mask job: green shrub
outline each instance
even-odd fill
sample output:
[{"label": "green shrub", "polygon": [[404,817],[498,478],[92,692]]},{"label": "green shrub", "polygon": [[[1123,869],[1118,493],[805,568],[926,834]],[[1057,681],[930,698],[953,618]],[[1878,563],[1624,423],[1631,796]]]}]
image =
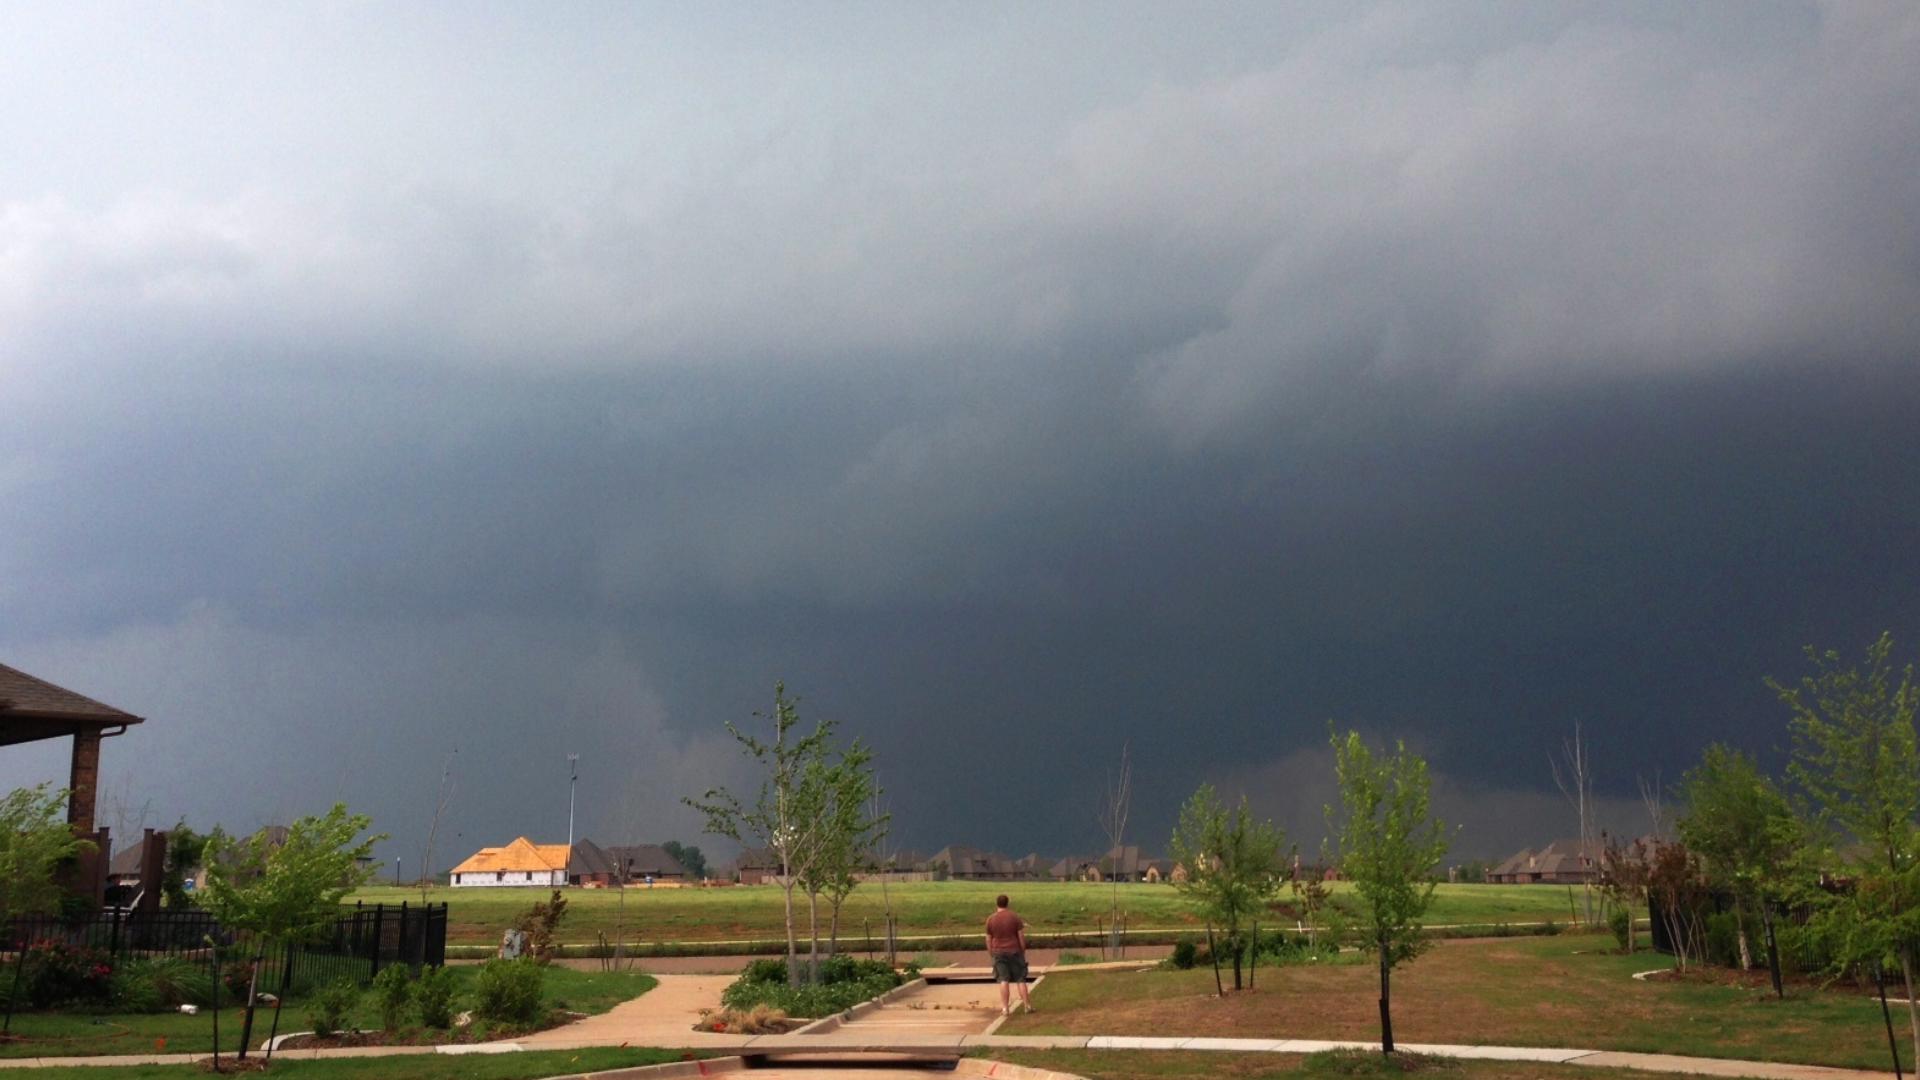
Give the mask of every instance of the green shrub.
[{"label": "green shrub", "polygon": [[445,966],[425,967],[414,987],[414,996],[422,1025],[429,1028],[451,1028],[454,1020],[455,982],[451,972]]},{"label": "green shrub", "polygon": [[475,977],[473,990],[476,1015],[483,1019],[512,1023],[531,1023],[540,1017],[544,968],[530,957],[517,960],[495,960],[482,965]]},{"label": "green shrub", "polygon": [[110,976],[110,1000],[115,1011],[130,1013],[158,1013],[166,1010],[167,1006],[151,976],[134,968],[124,968]]},{"label": "green shrub", "polygon": [[1544,936],[1557,936],[1563,932],[1563,928],[1556,920],[1548,919],[1540,927],[1540,933]]},{"label": "green shrub", "polygon": [[744,981],[759,983],[778,983],[783,984],[787,982],[787,961],[783,958],[760,958],[752,961],[744,968],[740,977]]},{"label": "green shrub", "polygon": [[315,1035],[328,1038],[344,1029],[347,1019],[360,999],[361,989],[352,979],[341,978],[325,984],[311,996],[307,1015]]},{"label": "green shrub", "polygon": [[1174,967],[1181,970],[1189,970],[1195,966],[1197,955],[1197,946],[1195,942],[1183,939],[1175,943],[1170,959]]},{"label": "green shrub", "polygon": [[381,1021],[382,1030],[389,1032],[397,1031],[403,1022],[413,990],[413,984],[407,967],[403,964],[395,964],[381,970],[373,979],[373,990]]},{"label": "green shrub", "polygon": [[821,982],[811,985],[790,986],[787,982],[784,961],[758,962],[749,965],[739,978],[722,992],[722,1005],[744,1013],[760,1005],[780,1010],[790,1017],[816,1018],[844,1010],[901,985],[902,977],[882,962],[861,960],[841,954],[821,962]]},{"label": "green shrub", "polygon": [[1063,951],[1058,957],[1056,964],[1060,966],[1083,965],[1101,962],[1099,956],[1072,951]]},{"label": "green shrub", "polygon": [[26,964],[24,996],[33,1007],[43,1009],[66,1004],[105,1004],[111,999],[114,989],[112,960],[104,951],[54,940],[44,940],[31,945]]},{"label": "green shrub", "polygon": [[1705,917],[1705,955],[1708,963],[1728,967],[1736,967],[1739,963],[1739,930],[1737,921],[1733,913],[1717,913]]},{"label": "green shrub", "polygon": [[1624,950],[1629,948],[1632,929],[1632,915],[1626,908],[1617,907],[1608,915],[1608,924],[1620,949]]}]

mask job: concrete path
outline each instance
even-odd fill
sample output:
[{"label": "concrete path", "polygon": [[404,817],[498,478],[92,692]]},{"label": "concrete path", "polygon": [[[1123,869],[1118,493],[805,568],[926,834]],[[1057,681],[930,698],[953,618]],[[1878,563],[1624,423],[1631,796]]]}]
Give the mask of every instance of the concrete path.
[{"label": "concrete path", "polygon": [[659,985],[642,996],[620,1004],[605,1013],[511,1041],[526,1050],[628,1045],[696,1048],[738,1046],[741,1036],[694,1031],[703,1010],[718,1009],[721,993],[734,977],[726,975],[656,975]]}]

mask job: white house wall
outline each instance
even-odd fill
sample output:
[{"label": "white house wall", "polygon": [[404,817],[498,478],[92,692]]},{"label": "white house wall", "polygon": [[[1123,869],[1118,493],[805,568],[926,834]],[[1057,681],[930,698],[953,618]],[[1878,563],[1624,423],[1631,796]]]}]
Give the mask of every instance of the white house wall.
[{"label": "white house wall", "polygon": [[474,871],[457,874],[452,887],[525,887],[530,886],[557,887],[566,885],[564,871]]}]

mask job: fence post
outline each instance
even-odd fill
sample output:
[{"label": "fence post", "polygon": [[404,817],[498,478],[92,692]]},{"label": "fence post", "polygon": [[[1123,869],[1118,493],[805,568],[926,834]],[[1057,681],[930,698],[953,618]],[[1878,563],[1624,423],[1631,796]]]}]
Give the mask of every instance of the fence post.
[{"label": "fence post", "polygon": [[402,901],[400,908],[400,918],[395,960],[400,963],[411,966],[407,951],[409,923],[409,911],[407,901]]},{"label": "fence post", "polygon": [[373,910],[373,938],[371,951],[372,961],[371,975],[377,975],[379,970],[382,938],[382,923],[384,908],[384,904],[376,904]]}]

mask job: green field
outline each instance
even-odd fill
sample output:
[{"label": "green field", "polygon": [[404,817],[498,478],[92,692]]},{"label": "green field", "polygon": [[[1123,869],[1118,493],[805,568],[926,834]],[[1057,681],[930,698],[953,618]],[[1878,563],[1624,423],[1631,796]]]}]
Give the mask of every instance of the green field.
[{"label": "green field", "polygon": [[[617,926],[628,943],[682,942],[698,943],[781,938],[783,931],[781,890],[771,885],[716,888],[658,889],[633,888],[622,890],[568,888],[569,909],[559,932],[562,942],[591,944],[601,932],[613,939]],[[1108,919],[1114,891],[1111,885],[1084,883],[1024,883],[939,882],[888,886],[902,937],[933,935],[975,936],[1003,890],[1038,934],[1091,933]],[[1429,915],[1430,924],[1570,921],[1569,894],[1563,886],[1441,885]],[[429,890],[429,901],[449,903],[449,944],[494,945],[515,916],[549,893],[538,888],[439,888]],[[1118,892],[1129,930],[1203,931],[1204,923],[1170,885],[1122,885]],[[857,889],[842,912],[842,939],[862,941],[869,926],[876,937],[883,933],[885,911],[881,887],[869,884]],[[418,888],[372,887],[349,898],[370,903],[421,902]],[[1276,912],[1274,925],[1292,925],[1291,917]],[[806,911],[800,900],[796,916],[804,932]]]},{"label": "green field", "polygon": [[[1672,958],[1657,953],[1618,954],[1609,936],[1571,935],[1441,943],[1393,975],[1395,1038],[1408,1043],[1453,1043],[1583,1048],[1749,1059],[1874,1069],[1891,1065],[1878,1001],[1851,985],[1792,984],[1785,1000],[1776,1000],[1759,971],[1745,977],[1719,968],[1682,981],[1634,980],[1633,973],[1670,967]],[[1016,1016],[998,1031],[1004,1035],[1180,1035],[1365,1040],[1378,1039],[1377,970],[1361,963],[1301,965],[1260,969],[1255,989],[1218,998],[1210,966],[1187,971],[1055,971],[1035,991],[1036,1014]],[[1904,1058],[1912,1050],[1902,1025],[1900,1041]]]}]

